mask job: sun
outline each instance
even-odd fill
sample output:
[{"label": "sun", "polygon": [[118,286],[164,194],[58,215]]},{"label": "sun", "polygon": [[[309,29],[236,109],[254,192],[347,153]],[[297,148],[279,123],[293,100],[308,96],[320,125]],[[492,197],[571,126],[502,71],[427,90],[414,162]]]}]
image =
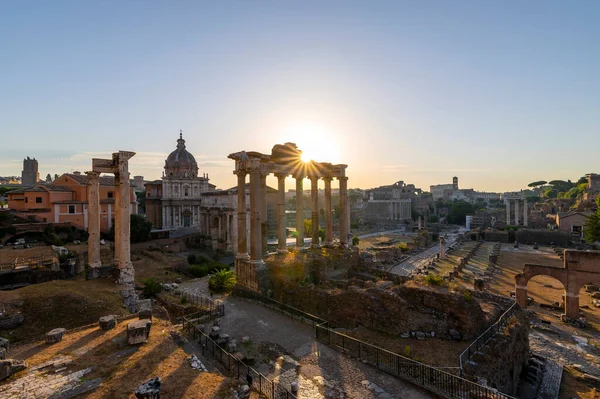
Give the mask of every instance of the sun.
[{"label": "sun", "polygon": [[334,163],[339,162],[340,149],[339,142],[333,138],[335,137],[333,132],[322,126],[316,125],[302,125],[291,128],[286,136],[286,141],[291,141],[296,143],[302,152],[301,160],[306,163],[311,161],[322,162],[329,162]]}]

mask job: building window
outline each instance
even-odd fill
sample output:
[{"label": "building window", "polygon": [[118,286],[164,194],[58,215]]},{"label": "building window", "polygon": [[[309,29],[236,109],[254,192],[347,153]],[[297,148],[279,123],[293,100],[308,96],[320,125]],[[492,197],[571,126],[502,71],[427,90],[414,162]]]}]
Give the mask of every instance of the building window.
[{"label": "building window", "polygon": [[42,203],[42,197],[36,197],[36,203]]},{"label": "building window", "polygon": [[114,198],[114,192],[110,191],[108,193],[108,198]]},{"label": "building window", "polygon": [[189,192],[188,188],[185,188],[184,191],[184,196],[186,196],[186,198],[189,194]]},{"label": "building window", "polygon": [[68,213],[70,214],[74,214],[75,212],[75,205],[69,205],[68,209]]},{"label": "building window", "polygon": [[25,203],[28,203],[28,197],[25,197]]}]

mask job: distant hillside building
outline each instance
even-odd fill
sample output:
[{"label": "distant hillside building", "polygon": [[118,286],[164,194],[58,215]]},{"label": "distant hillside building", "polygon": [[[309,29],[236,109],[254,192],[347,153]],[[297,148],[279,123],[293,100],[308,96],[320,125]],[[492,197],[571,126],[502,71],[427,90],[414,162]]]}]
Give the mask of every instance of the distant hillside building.
[{"label": "distant hillside building", "polygon": [[[40,184],[8,192],[8,207],[19,217],[39,222],[60,223],[68,223],[87,232],[88,225],[87,198],[87,188],[88,178],[86,174],[74,173],[72,174],[63,174],[50,185]],[[108,232],[112,227],[114,223],[115,192],[114,177],[110,176],[100,176],[100,191],[101,231]],[[132,213],[137,214],[137,204],[135,195],[131,189],[131,205]]]},{"label": "distant hillside building", "polygon": [[412,184],[407,184],[402,181],[396,183],[367,190],[365,192],[367,200],[364,209],[364,222],[371,224],[386,224],[391,225],[404,223],[405,220],[412,219],[413,210],[419,213],[428,211],[428,207],[432,197]]},{"label": "distant hillside building", "polygon": [[38,162],[35,158],[31,159],[28,156],[23,162],[23,166],[21,182],[23,186],[31,186],[37,184],[39,180]]}]

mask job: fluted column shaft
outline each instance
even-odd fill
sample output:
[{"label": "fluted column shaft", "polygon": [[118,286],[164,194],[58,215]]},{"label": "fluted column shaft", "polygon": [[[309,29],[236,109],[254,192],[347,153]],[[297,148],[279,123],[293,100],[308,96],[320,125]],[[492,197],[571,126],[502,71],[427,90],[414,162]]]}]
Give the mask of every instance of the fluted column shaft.
[{"label": "fluted column shaft", "polygon": [[266,179],[267,175],[261,173],[260,179],[261,199],[261,207],[260,211],[261,215],[261,239],[262,237],[261,245],[261,249],[263,254],[267,254],[267,242],[268,224],[267,201],[267,190]]},{"label": "fluted column shaft", "polygon": [[311,183],[311,226],[312,230],[311,235],[311,241],[312,246],[318,246],[320,240],[319,233],[318,194],[318,177],[314,176],[310,177]]},{"label": "fluted column shaft", "polygon": [[295,177],[296,181],[296,232],[297,230],[296,247],[299,248],[304,248],[304,230],[303,207],[303,176]]},{"label": "fluted column shaft", "polygon": [[250,222],[251,226],[251,242],[250,255],[251,261],[256,262],[262,260],[261,214],[261,184],[260,180],[261,178],[259,169],[251,170],[250,177],[250,206],[251,218]]},{"label": "fluted column shaft", "polygon": [[100,173],[96,172],[86,172],[88,179],[87,193],[88,201],[88,206],[87,210],[88,214],[88,265],[91,267],[97,267],[101,266],[100,246],[100,212],[99,189],[99,179]]},{"label": "fluted column shaft", "polygon": [[[238,184],[237,191],[237,257],[246,259],[248,256],[246,215],[246,173],[242,171],[237,171]],[[202,226],[205,228],[205,224],[203,220]],[[202,220],[205,217],[202,214]]]},{"label": "fluted column shaft", "polygon": [[515,200],[515,225],[518,226],[519,224],[519,200]]},{"label": "fluted column shaft", "polygon": [[528,226],[528,206],[526,198],[524,201],[523,218],[523,224],[524,226]]},{"label": "fluted column shaft", "polygon": [[323,179],[325,186],[325,225],[326,235],[325,240],[327,245],[331,245],[333,242],[332,214],[332,210],[331,185],[332,177],[324,177]]},{"label": "fluted column shaft", "polygon": [[510,219],[511,211],[510,200],[507,199],[506,202],[506,225],[511,225],[511,217]]},{"label": "fluted column shaft", "polygon": [[340,209],[339,221],[340,231],[340,244],[345,247],[348,243],[348,214],[347,191],[347,177],[338,177],[339,183]]},{"label": "fluted column shaft", "polygon": [[278,211],[277,215],[278,229],[278,252],[283,253],[287,253],[286,236],[286,228],[285,205],[285,175],[277,174],[278,182]]}]

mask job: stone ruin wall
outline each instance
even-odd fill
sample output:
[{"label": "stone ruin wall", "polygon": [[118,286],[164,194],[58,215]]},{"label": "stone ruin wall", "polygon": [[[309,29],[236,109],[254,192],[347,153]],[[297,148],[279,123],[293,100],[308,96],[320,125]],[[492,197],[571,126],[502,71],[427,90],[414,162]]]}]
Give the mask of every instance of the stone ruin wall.
[{"label": "stone ruin wall", "polygon": [[371,282],[365,282],[353,279],[350,283],[339,281],[336,288],[325,285],[320,287],[309,284],[282,284],[272,291],[273,298],[329,321],[335,326],[350,329],[361,325],[367,328],[390,334],[400,334],[411,331],[434,332],[439,338],[450,338],[449,330],[453,329],[459,331],[463,339],[469,340],[475,338],[486,328],[487,322],[485,314],[476,300],[466,300],[462,294],[450,294],[424,288],[395,286],[389,281],[382,284],[388,288],[377,287]]},{"label": "stone ruin wall", "polygon": [[467,363],[463,368],[464,377],[468,379],[478,380],[484,377],[487,385],[500,390],[502,392],[516,396],[521,372],[526,365],[529,355],[528,321],[525,318],[525,313],[521,311],[516,313],[514,319],[510,321],[508,326],[505,332],[496,335],[495,340],[490,341],[483,350],[484,355],[478,355],[472,359],[476,364]]}]

